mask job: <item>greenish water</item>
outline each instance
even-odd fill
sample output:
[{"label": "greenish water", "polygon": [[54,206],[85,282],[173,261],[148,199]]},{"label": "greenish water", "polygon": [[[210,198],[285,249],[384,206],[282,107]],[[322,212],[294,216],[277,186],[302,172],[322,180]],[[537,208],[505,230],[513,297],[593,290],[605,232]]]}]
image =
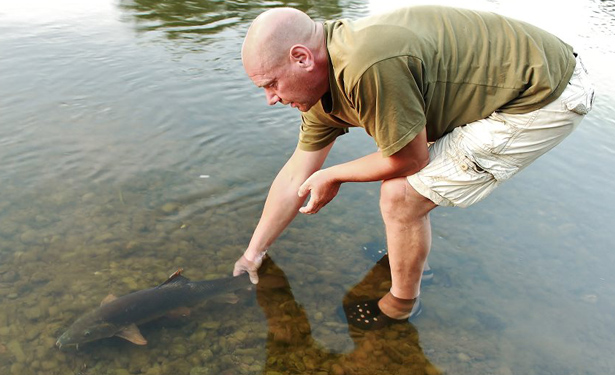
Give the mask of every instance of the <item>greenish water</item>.
[{"label": "greenish water", "polygon": [[[384,234],[378,210],[378,184],[344,185],[339,196],[318,215],[298,218],[271,250],[270,272],[286,276],[286,288],[241,291],[237,304],[207,303],[180,320],[162,319],[141,328],[149,343],[142,348],[116,338],[85,345],[77,352],[61,352],[53,345],[59,334],[81,314],[96,307],[108,293],[120,295],[159,284],[179,266],[193,280],[227,276],[244,249],[257,222],[270,181],[296,146],[299,113],[289,108],[267,106],[263,93],[253,86],[242,70],[239,49],[250,20],[269,6],[290,5],[304,10],[317,19],[361,16],[390,7],[387,2],[346,1],[298,2],[232,1],[0,1],[0,374],[444,374],[614,374],[612,349],[615,345],[615,235],[612,228],[615,182],[615,94],[611,82],[615,82],[615,2],[586,0],[564,7],[553,1],[473,1],[465,6],[493,10],[531,21],[562,36],[579,50],[597,85],[597,107],[571,137],[477,206],[467,209],[438,209],[432,215],[434,242],[430,263],[435,273],[434,282],[422,290],[424,312],[414,323],[366,334],[350,331],[337,310],[347,295],[378,295],[388,288],[387,276],[362,249],[366,243],[382,243]],[[342,162],[376,149],[371,140],[359,131],[338,140],[328,163]]]}]

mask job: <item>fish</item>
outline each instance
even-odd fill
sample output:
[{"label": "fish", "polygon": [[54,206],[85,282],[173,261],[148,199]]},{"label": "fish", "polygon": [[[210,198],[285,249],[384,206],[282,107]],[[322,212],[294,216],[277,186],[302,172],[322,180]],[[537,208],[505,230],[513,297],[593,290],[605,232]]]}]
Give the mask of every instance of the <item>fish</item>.
[{"label": "fish", "polygon": [[56,341],[56,346],[60,349],[74,345],[78,350],[80,345],[94,341],[117,336],[137,345],[146,345],[147,341],[140,332],[138,325],[152,321],[194,305],[201,301],[252,286],[247,273],[234,277],[228,277],[203,281],[191,281],[180,274],[184,271],[180,268],[175,272],[163,283],[155,287],[141,290],[119,297],[110,295],[103,299],[100,306],[77,319]]}]

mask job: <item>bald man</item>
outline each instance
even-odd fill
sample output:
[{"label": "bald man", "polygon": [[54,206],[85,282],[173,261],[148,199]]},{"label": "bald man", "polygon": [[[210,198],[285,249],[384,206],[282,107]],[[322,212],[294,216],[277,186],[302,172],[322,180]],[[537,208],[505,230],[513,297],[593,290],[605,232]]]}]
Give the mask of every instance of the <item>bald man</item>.
[{"label": "bald man", "polygon": [[[438,206],[466,207],[483,199],[497,187],[567,137],[590,110],[594,94],[586,72],[573,48],[547,32],[525,23],[489,13],[435,6],[419,6],[356,20],[317,22],[298,10],[287,8],[269,9],[254,20],[245,38],[241,54],[244,67],[251,80],[265,91],[268,103],[289,105],[303,112],[298,147],[273,182],[260,220],[247,249],[235,265],[234,275],[248,271],[253,282],[258,282],[257,270],[266,251],[298,213],[315,214],[335,197],[342,183],[382,181],[380,205],[385,225],[392,283],[389,293],[374,301],[360,301],[345,308],[351,323],[368,330],[404,320],[420,313],[419,297],[422,272],[431,246],[429,212]],[[376,142],[378,151],[347,163],[321,168],[336,138],[352,127],[363,128]],[[308,203],[302,207],[309,193]]]}]

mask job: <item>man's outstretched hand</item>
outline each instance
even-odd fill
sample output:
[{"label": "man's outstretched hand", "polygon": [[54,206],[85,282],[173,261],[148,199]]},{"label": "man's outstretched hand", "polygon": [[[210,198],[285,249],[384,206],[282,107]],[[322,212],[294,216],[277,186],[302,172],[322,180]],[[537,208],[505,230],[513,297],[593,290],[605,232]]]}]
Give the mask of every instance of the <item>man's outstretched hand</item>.
[{"label": "man's outstretched hand", "polygon": [[253,284],[257,284],[259,282],[258,271],[263,261],[263,257],[265,256],[265,252],[255,258],[253,261],[248,260],[244,254],[235,263],[233,272],[233,276],[237,276],[245,272],[249,273],[250,280]]}]

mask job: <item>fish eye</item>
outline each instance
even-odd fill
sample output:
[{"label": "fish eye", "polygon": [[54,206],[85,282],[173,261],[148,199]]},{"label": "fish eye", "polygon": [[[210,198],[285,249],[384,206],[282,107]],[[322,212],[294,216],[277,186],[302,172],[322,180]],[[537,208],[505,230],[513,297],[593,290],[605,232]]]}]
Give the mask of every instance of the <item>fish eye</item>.
[{"label": "fish eye", "polygon": [[85,338],[86,337],[90,336],[91,332],[89,331],[85,331],[84,334]]}]

